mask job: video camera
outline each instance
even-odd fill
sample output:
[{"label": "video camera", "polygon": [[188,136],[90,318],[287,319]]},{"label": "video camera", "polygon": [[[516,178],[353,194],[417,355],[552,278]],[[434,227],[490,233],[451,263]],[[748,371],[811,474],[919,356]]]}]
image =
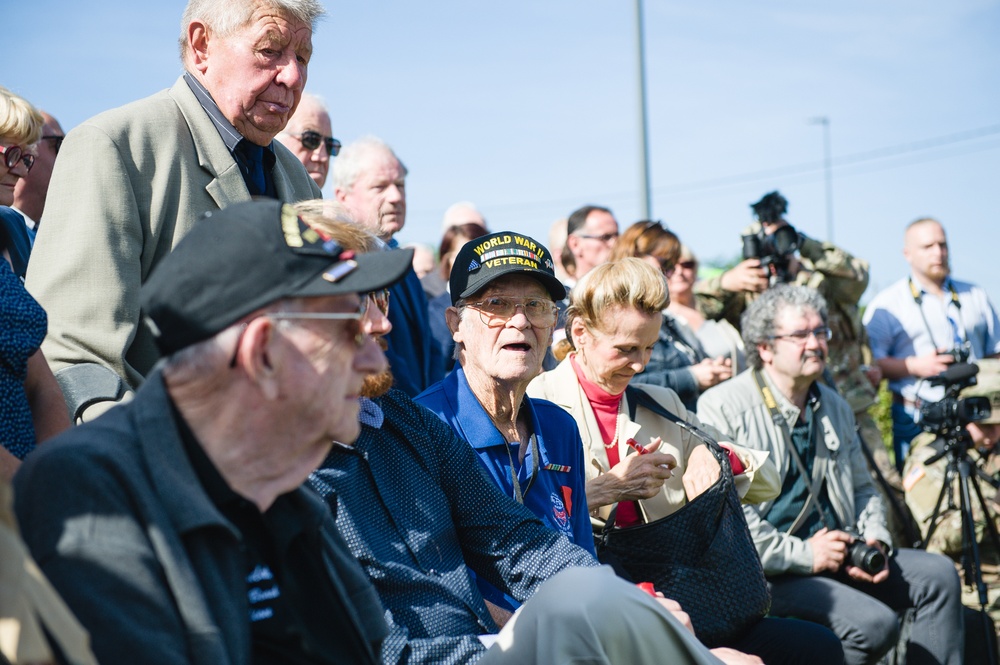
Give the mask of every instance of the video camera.
[{"label": "video camera", "polygon": [[976,365],[963,362],[955,362],[945,371],[929,380],[931,386],[945,386],[945,396],[939,401],[921,404],[919,422],[924,430],[941,435],[956,433],[970,423],[981,421],[989,417],[992,411],[989,398],[980,396],[963,398],[958,397],[961,390],[976,383],[975,377],[979,370]]},{"label": "video camera", "polygon": [[763,225],[780,222],[787,210],[787,201],[779,192],[775,191],[766,195],[759,201],[751,205],[755,215],[763,227],[756,233],[741,236],[743,247],[742,251],[743,259],[756,258],[771,277],[771,284],[786,282],[790,280],[789,268],[790,260],[799,247],[799,234],[791,225],[778,227],[772,235],[765,232]]}]

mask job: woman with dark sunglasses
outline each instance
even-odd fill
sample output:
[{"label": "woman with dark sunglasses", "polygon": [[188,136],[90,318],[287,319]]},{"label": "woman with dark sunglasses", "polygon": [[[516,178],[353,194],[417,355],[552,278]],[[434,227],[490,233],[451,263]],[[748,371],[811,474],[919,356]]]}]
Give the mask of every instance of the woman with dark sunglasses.
[{"label": "woman with dark sunglasses", "polygon": [[[731,377],[733,368],[729,359],[708,355],[697,337],[668,310],[664,309],[658,338],[645,369],[634,377],[635,382],[667,387],[676,392],[688,410],[694,411],[696,402],[701,392]],[[668,281],[676,270],[681,245],[677,236],[663,226],[662,222],[646,220],[633,224],[621,235],[611,253],[610,260],[614,261],[629,257],[638,258],[658,269]]]}]

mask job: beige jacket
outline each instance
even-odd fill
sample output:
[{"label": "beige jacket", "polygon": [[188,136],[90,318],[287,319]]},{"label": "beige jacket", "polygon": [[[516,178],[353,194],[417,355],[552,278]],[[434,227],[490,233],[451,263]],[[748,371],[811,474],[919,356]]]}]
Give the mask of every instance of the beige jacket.
[{"label": "beige jacket", "polygon": [[[871,479],[856,430],[853,412],[848,404],[836,391],[821,383],[817,383],[820,393],[820,405],[814,417],[820,421],[823,445],[818,445],[813,466],[813,481],[824,477],[827,494],[838,521],[844,526],[857,528],[866,539],[874,538],[891,546],[892,540],[886,525],[885,509]],[[749,370],[707,391],[699,398],[698,410],[704,420],[723,432],[725,437],[749,447],[772,452],[772,459],[780,475],[779,488],[794,463],[788,449],[786,434],[776,426],[753,379]],[[766,499],[755,506],[744,506],[744,511],[765,571],[769,575],[788,573],[804,575],[812,574],[813,556],[811,547],[807,541],[777,530],[765,517],[774,503]],[[799,409],[784,397],[764,371],[763,375],[777,402],[777,406],[789,432],[799,417]]]},{"label": "beige jacket", "polygon": [[[635,421],[630,419],[627,398],[623,397],[619,426],[620,432],[618,451],[621,459],[636,452],[622,442],[631,437],[643,445],[656,436],[664,441],[658,451],[675,455],[679,464],[673,476],[666,480],[660,493],[652,498],[637,502],[647,523],[673,513],[687,503],[682,478],[690,453],[703,442],[682,428],[641,406],[637,408]],[[531,382],[528,389],[528,396],[552,401],[570,413],[576,421],[584,444],[587,476],[588,481],[610,470],[607,454],[593,410],[568,358],[551,371],[544,373]],[[777,470],[766,452],[751,450],[741,446],[731,445],[734,451],[746,468],[746,473],[736,477],[737,490],[745,502],[758,502],[774,498],[780,490]],[[695,414],[686,410],[676,393],[666,388],[648,385],[636,385],[672,413],[715,436],[717,432],[709,426],[703,426]],[[602,523],[612,509],[610,505],[590,511],[596,522]],[[730,442],[720,435],[716,439],[724,443]]]}]

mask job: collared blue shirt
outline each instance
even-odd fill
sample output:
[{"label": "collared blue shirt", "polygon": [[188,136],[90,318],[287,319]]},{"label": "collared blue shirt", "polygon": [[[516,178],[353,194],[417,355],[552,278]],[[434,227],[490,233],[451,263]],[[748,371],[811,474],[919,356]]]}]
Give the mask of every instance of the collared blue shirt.
[{"label": "collared blue shirt", "polygon": [[[536,473],[533,447],[529,445],[523,464],[516,464],[520,444],[516,442],[508,444],[474,394],[461,367],[457,367],[443,379],[414,400],[436,414],[473,448],[482,467],[507,496],[516,498],[512,474],[513,463],[524,505],[550,528],[560,533],[595,556],[593,534],[586,499],[583,445],[576,423],[568,413],[551,402],[525,397],[522,407],[528,415],[537,443],[538,456]],[[502,600],[494,588],[481,580],[477,580],[484,598],[512,610],[518,606],[508,597]]]},{"label": "collared blue shirt", "polygon": [[[941,297],[920,289],[920,305],[916,302],[910,288],[910,278],[904,278],[878,294],[865,309],[864,321],[874,359],[927,355],[939,347],[948,350],[964,341],[969,341],[970,360],[978,360],[1000,353],[1000,321],[984,290],[972,284],[950,279],[946,280]],[[918,397],[926,401],[936,401],[943,397],[943,387],[931,387],[924,381],[917,395],[917,378],[907,377],[889,382],[889,389],[912,401]],[[951,288],[958,297],[958,306],[952,301]],[[914,277],[913,284],[919,284]]]}]

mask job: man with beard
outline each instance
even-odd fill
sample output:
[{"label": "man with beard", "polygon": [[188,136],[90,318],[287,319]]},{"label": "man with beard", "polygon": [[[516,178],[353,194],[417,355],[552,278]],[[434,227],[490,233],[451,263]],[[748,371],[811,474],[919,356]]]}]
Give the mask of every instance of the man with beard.
[{"label": "man with beard", "polygon": [[[892,551],[882,503],[872,484],[860,446],[850,405],[820,379],[825,368],[830,336],[826,302],[813,288],[780,284],[764,292],[744,313],[741,326],[749,368],[738,376],[703,393],[698,404],[698,416],[737,444],[770,452],[782,478],[782,490],[776,499],[743,508],[772,590],[771,615],[811,620],[829,627],[843,641],[846,664],[874,663],[894,645],[898,635],[897,610],[915,609],[907,650],[907,663],[962,663],[963,628],[958,577],[949,559],[910,548]],[[867,562],[853,554],[867,550]]]},{"label": "man with beard", "polygon": [[[598,564],[591,555],[544,525],[529,510],[502,493],[480,470],[473,450],[434,414],[415,403],[402,391],[394,388],[390,370],[368,376],[361,391],[361,436],[351,445],[336,442],[320,469],[310,476],[309,484],[328,501],[340,531],[379,594],[391,632],[382,643],[383,663],[542,663],[565,662],[612,663],[720,663],[696,640],[685,615],[664,599],[651,597]],[[525,605],[499,632],[470,574],[469,568]],[[383,319],[381,334],[389,333],[388,319]],[[378,308],[385,315],[389,303],[387,299]]]},{"label": "man with beard", "polygon": [[922,430],[914,421],[919,401],[937,401],[943,397],[943,387],[931,387],[922,380],[941,374],[952,362],[997,357],[1000,352],[1000,320],[984,289],[969,283],[950,278],[949,251],[943,226],[933,218],[920,218],[911,223],[905,231],[903,254],[911,268],[911,274],[878,294],[867,308],[864,319],[874,359],[888,380],[892,396],[893,442],[897,469],[902,470],[910,442]]}]

